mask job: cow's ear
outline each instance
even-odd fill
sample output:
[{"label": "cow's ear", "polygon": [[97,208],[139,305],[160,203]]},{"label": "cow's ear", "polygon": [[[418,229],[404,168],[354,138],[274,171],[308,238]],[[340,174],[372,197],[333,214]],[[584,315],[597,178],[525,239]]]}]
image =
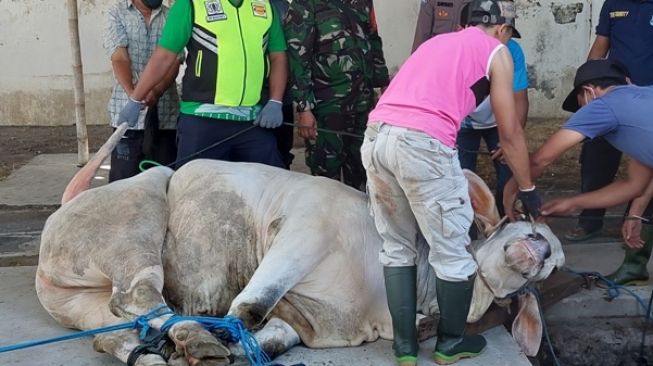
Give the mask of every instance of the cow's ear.
[{"label": "cow's ear", "polygon": [[512,326],[512,333],[513,337],[527,356],[535,357],[540,347],[542,332],[542,322],[540,316],[537,299],[534,294],[530,293],[518,296],[519,311],[514,320]]},{"label": "cow's ear", "polygon": [[489,237],[499,226],[500,219],[493,194],[483,180],[477,175],[470,170],[464,169],[463,172],[468,181],[469,193],[472,205],[475,215],[475,219],[482,229],[486,237]]}]

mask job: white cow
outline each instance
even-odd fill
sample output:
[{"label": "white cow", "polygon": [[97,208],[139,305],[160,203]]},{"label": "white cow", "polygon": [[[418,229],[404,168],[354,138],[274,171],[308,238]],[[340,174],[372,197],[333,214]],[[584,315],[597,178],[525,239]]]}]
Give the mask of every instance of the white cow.
[{"label": "white cow", "polygon": [[[44,308],[65,327],[88,329],[132,320],[165,303],[178,313],[218,316],[233,314],[251,328],[265,324],[255,335],[265,351],[274,356],[301,342],[310,347],[339,347],[392,338],[392,328],[378,256],[382,244],[369,212],[365,195],[335,181],[256,164],[201,160],[190,162],[176,172],[164,167],[153,168],[135,177],[85,191],[95,170],[115,145],[123,130],[119,128],[96,156],[68,185],[61,208],[48,219],[43,232],[36,282],[37,293]],[[495,298],[504,298],[526,284],[544,279],[565,260],[559,242],[546,225],[538,224],[535,229],[543,237],[533,238],[530,223],[517,223],[500,226],[489,239],[476,245],[475,254],[480,268],[468,321],[478,321]],[[220,365],[229,363],[230,351],[197,323],[186,321],[174,325],[167,333],[177,346],[169,363],[156,354],[140,355],[135,365]],[[513,326],[513,334],[529,355],[538,351],[541,332],[538,309],[532,297],[522,296],[521,310]],[[428,245],[420,239],[418,271],[418,311],[429,316],[438,311],[435,299],[435,275],[427,260]],[[96,336],[94,349],[112,354],[124,362],[139,343],[135,330]],[[498,222],[490,192],[479,178],[470,174],[472,198],[479,218],[489,233]],[[153,319],[149,324],[158,329],[169,315]]]}]

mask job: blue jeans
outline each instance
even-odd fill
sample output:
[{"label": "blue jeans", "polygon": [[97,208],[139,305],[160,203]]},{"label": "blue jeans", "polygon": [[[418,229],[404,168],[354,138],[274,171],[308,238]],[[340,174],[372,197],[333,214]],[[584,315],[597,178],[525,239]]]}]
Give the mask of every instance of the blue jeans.
[{"label": "blue jeans", "polygon": [[[486,129],[481,129],[461,128],[457,137],[457,144],[459,151],[459,158],[462,169],[468,169],[475,172],[477,164],[477,157],[481,139],[483,139],[489,151],[497,149],[499,145],[499,136],[497,127]],[[495,196],[497,206],[500,216],[504,215],[503,205],[502,201],[503,197],[503,191],[506,183],[513,176],[507,164],[495,160],[493,162],[495,169],[497,180]]]}]

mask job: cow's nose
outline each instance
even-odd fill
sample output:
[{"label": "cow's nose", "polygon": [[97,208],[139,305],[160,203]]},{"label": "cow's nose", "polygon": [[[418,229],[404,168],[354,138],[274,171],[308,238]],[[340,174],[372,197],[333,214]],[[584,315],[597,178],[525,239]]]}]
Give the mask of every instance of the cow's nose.
[{"label": "cow's nose", "polygon": [[551,255],[552,254],[550,245],[547,245],[544,257],[545,260],[549,258]]}]

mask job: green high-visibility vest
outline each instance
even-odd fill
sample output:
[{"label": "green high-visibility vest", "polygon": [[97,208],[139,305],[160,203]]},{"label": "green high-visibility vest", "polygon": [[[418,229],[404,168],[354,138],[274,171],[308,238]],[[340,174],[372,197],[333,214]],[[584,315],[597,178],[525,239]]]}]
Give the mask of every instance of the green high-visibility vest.
[{"label": "green high-visibility vest", "polygon": [[271,26],[273,17],[272,8],[267,0],[243,0],[241,6],[235,7],[227,0],[192,0],[193,12],[193,25],[191,38],[187,46],[187,66],[183,80],[183,99],[187,101],[216,104],[226,106],[254,106],[259,102],[263,83],[268,68],[266,52],[268,40],[268,32]]}]

